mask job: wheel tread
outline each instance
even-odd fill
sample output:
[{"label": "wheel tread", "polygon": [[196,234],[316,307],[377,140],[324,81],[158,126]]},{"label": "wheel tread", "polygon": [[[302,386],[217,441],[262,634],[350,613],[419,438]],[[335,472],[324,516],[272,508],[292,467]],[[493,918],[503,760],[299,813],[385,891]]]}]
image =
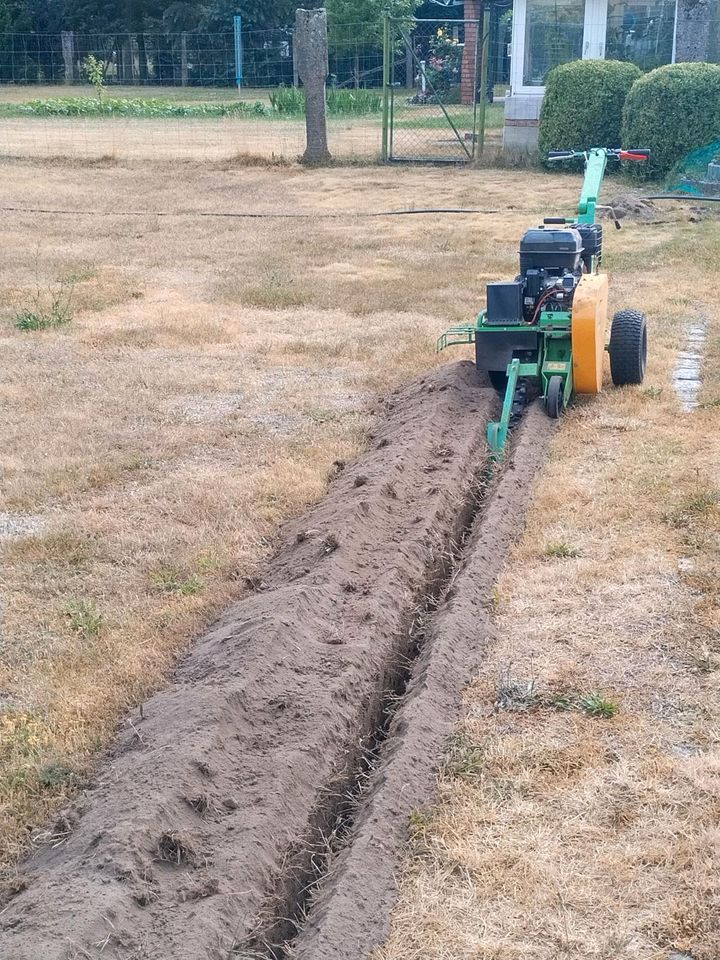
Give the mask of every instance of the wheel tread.
[{"label": "wheel tread", "polygon": [[646,318],[641,311],[626,309],[615,314],[612,323],[609,349],[612,381],[617,386],[639,384],[643,381],[645,369],[646,337]]}]

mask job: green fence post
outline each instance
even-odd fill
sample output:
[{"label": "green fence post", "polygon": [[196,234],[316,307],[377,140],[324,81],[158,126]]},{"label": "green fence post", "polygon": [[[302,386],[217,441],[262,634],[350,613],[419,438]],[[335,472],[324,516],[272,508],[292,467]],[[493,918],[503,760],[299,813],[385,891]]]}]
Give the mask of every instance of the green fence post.
[{"label": "green fence post", "polygon": [[384,13],[384,45],[383,68],[383,116],[382,139],[382,158],[383,162],[388,162],[389,124],[389,109],[390,87],[391,80],[390,75],[391,64],[390,61],[390,18],[387,9]]}]

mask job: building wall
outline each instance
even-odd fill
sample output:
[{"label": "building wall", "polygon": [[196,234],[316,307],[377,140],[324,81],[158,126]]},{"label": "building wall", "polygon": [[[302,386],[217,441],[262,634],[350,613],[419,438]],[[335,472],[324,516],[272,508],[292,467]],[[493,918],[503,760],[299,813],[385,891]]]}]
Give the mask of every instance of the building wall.
[{"label": "building wall", "polygon": [[678,0],[675,42],[675,62],[712,61],[717,58],[718,51],[712,48],[716,47],[717,19],[720,14],[718,0]]}]

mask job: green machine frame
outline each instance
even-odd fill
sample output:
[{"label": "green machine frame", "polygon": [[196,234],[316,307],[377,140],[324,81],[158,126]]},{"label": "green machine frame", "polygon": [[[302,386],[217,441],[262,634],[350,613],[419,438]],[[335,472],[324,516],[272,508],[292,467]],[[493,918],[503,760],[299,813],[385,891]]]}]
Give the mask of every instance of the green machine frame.
[{"label": "green machine frame", "polygon": [[[536,332],[538,349],[536,362],[522,362],[516,358],[511,360],[506,369],[507,385],[499,421],[489,423],[487,429],[488,442],[495,453],[501,456],[506,444],[514,412],[516,392],[521,378],[534,378],[538,380],[546,403],[557,404],[557,412],[568,405],[573,394],[572,319],[571,311],[541,311],[535,325],[524,322],[507,325],[488,324],[486,311],[480,312],[474,325],[460,325],[449,328],[437,341],[438,352],[452,346],[474,344],[481,339],[490,338],[499,334]],[[547,157],[552,161],[582,158],[585,162],[585,174],[576,216],[572,218],[558,217],[545,218],[544,224],[595,224],[600,191],[607,165],[608,159],[646,159],[647,151],[628,151],[594,148],[586,152],[568,151],[551,152]],[[599,257],[592,258],[590,273],[598,273]]]}]

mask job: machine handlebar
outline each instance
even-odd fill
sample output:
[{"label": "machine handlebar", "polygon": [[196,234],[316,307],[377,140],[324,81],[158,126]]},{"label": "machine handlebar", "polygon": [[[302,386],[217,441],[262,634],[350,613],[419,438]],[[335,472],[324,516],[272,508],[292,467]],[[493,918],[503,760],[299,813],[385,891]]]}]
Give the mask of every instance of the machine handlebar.
[{"label": "machine handlebar", "polygon": [[[646,148],[612,149],[603,148],[608,159],[626,160],[633,161],[644,161],[650,158],[650,150]],[[587,159],[588,155],[588,151],[563,150],[548,151],[547,159],[551,161],[575,159],[580,158]]]}]

